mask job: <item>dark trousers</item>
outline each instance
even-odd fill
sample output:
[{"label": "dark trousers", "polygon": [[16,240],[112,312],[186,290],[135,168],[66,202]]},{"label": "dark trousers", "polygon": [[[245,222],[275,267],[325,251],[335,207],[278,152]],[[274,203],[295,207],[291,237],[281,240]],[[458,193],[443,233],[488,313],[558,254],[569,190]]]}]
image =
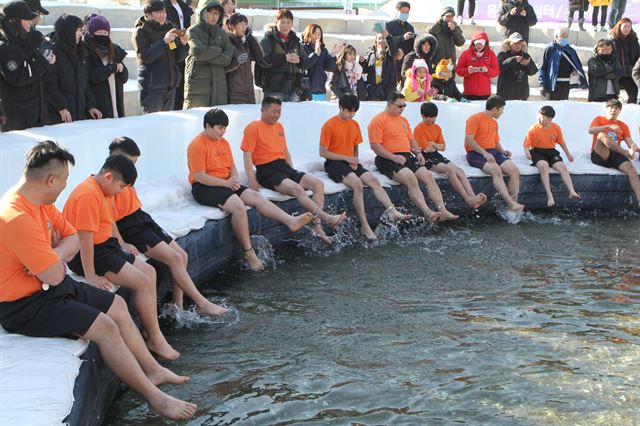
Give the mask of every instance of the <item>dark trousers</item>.
[{"label": "dark trousers", "polygon": [[145,90],[141,91],[140,100],[143,114],[144,114],[162,111],[169,111],[173,110],[175,102],[176,89]]},{"label": "dark trousers", "polygon": [[628,96],[628,103],[633,104],[637,103],[638,99],[638,91],[639,89],[632,78],[628,76],[622,76],[619,81],[620,88],[625,90]]},{"label": "dark trousers", "polygon": [[183,110],[184,94],[184,84],[185,80],[184,75],[185,64],[186,63],[182,62],[177,64],[178,68],[180,71],[181,79],[179,84],[176,88],[175,93],[174,110]]},{"label": "dark trousers", "polygon": [[546,94],[545,98],[548,100],[566,100],[569,98],[570,86],[569,82],[556,82],[555,90],[551,92]]},{"label": "dark trousers", "polygon": [[[476,0],[469,0],[468,17],[473,17],[475,12],[476,2]],[[465,0],[457,0],[457,13],[458,17],[463,15]]]},{"label": "dark trousers", "polygon": [[612,29],[618,21],[623,17],[625,11],[627,0],[613,0],[610,6],[610,11],[608,21],[609,21],[609,25]]},{"label": "dark trousers", "polygon": [[575,12],[578,11],[578,18],[580,19],[584,19],[584,15],[586,10],[588,10],[589,3],[585,0],[585,1],[581,2],[579,6],[579,9],[570,9],[569,12],[569,17],[573,20]]},{"label": "dark trousers", "polygon": [[598,22],[597,18],[599,10],[601,10],[600,23],[601,26],[604,26],[606,21],[607,16],[607,12],[608,6],[594,6],[592,14],[592,26],[596,26]]}]

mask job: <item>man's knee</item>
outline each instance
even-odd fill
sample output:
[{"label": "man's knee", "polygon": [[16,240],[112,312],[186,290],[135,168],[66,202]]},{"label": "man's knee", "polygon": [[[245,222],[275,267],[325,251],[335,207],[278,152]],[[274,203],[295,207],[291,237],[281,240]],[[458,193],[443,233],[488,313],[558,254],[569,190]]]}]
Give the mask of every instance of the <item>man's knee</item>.
[{"label": "man's knee", "polygon": [[348,180],[348,183],[346,178],[345,181],[346,183],[347,181],[347,185],[350,186],[353,191],[359,193],[363,192],[364,188],[364,186],[361,180],[353,175],[354,178]]},{"label": "man's knee", "polygon": [[549,165],[546,161],[542,160],[536,163],[537,168],[541,171],[545,171],[548,172],[549,170]]},{"label": "man's knee", "polygon": [[119,329],[117,324],[114,319],[103,313],[100,313],[96,318],[87,333],[82,337],[86,337],[94,341],[99,342],[103,340],[109,339],[119,335]]}]

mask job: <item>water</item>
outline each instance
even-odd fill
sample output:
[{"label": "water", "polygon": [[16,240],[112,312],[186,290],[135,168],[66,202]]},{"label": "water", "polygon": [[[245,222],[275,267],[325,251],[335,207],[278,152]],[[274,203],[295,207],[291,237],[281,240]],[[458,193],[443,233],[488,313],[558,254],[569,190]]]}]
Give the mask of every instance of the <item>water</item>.
[{"label": "water", "polygon": [[[281,424],[481,424],[504,425],[576,424],[633,425],[640,421],[640,322],[638,312],[640,297],[640,218],[634,214],[599,213],[586,215],[525,215],[519,224],[509,225],[503,219],[466,218],[464,223],[432,227],[422,224],[398,230],[386,229],[389,240],[366,246],[356,238],[324,255],[310,253],[310,246],[278,252],[272,270],[258,275],[246,272],[219,276],[206,295],[234,308],[224,320],[184,322],[170,330],[170,342],[184,354],[171,368],[193,377],[190,384],[165,388],[172,394],[196,402],[200,409],[190,425],[240,424],[244,425]],[[129,390],[113,406],[106,423],[114,425],[171,424],[148,412],[146,404]]]}]

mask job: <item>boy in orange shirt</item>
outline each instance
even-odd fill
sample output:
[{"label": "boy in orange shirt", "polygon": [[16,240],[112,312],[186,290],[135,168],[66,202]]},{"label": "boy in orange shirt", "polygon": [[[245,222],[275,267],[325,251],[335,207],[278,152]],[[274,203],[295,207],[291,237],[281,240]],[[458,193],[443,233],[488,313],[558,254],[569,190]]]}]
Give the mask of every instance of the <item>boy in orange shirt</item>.
[{"label": "boy in orange shirt", "polygon": [[[385,110],[374,117],[368,125],[368,134],[371,148],[376,153],[375,164],[379,171],[389,178],[407,187],[409,197],[426,219],[430,222],[437,220],[455,220],[460,217],[451,213],[446,209],[442,195],[433,175],[424,167],[424,157],[413,137],[409,123],[401,114],[406,106],[405,96],[398,92],[392,92],[389,96]],[[439,212],[432,211],[427,204],[418,183],[422,183],[426,186],[429,197],[436,205]]]},{"label": "boy in orange shirt", "polygon": [[[514,162],[510,158],[512,153],[503,149],[499,141],[498,126],[497,119],[503,114],[506,103],[502,97],[495,95],[488,98],[486,102],[485,111],[474,114],[467,119],[465,134],[465,148],[467,152],[467,160],[469,165],[482,170],[492,178],[494,188],[502,197],[511,211],[520,211],[524,210],[524,205],[518,203],[517,198],[519,190],[520,173]],[[504,181],[503,173],[509,177],[508,187]]]},{"label": "boy in orange shirt", "polygon": [[564,140],[561,127],[551,121],[555,116],[555,110],[550,106],[543,106],[538,113],[538,123],[534,125],[529,129],[523,145],[527,159],[532,160],[532,164],[539,169],[541,181],[547,195],[547,206],[552,207],[556,204],[550,186],[549,167],[553,168],[559,172],[563,181],[569,192],[569,197],[573,199],[581,199],[580,195],[574,189],[571,177],[558,152],[555,148],[556,144],[560,145],[567,156],[569,161],[573,162],[573,158]]},{"label": "boy in orange shirt", "polygon": [[197,202],[204,205],[221,208],[231,215],[231,225],[244,253],[243,256],[253,271],[259,271],[265,268],[253,249],[251,243],[246,205],[256,208],[264,216],[288,226],[291,232],[296,232],[312,220],[312,213],[306,213],[297,217],[287,214],[273,203],[262,196],[259,192],[240,184],[237,171],[229,144],[223,137],[229,122],[228,117],[224,111],[215,107],[204,115],[204,131],[197,136],[189,145],[187,154],[189,171],[189,180],[192,186],[192,194]]},{"label": "boy in orange shirt", "polygon": [[125,243],[120,236],[114,218],[115,201],[113,197],[125,187],[134,184],[137,174],[134,164],[124,156],[114,155],[107,158],[99,173],[88,178],[74,189],[65,203],[63,215],[78,231],[80,243],[80,251],[68,264],[72,271],[85,277],[88,284],[106,290],[111,290],[111,282],[131,289],[135,292],[134,303],[148,337],[147,344],[149,349],[165,359],[172,360],[177,359],[180,355],[166,340],[159,327],[157,311],[156,273],[154,268],[136,257],[138,251],[133,245]]},{"label": "boy in orange shirt", "polygon": [[362,234],[369,240],[376,240],[377,236],[370,226],[367,220],[363,198],[365,185],[371,188],[377,200],[386,208],[385,212],[391,220],[407,220],[412,216],[403,214],[396,209],[377,179],[358,162],[358,145],[363,142],[359,124],[353,118],[360,107],[360,101],[356,95],[348,93],[339,97],[339,113],[323,124],[320,137],[320,156],[326,159],[324,166],[327,173],[332,180],[338,183],[342,182],[353,190],[353,204],[360,221]]},{"label": "boy in orange shirt", "polygon": [[96,342],[105,362],[117,376],[148,401],[152,409],[169,418],[179,420],[194,416],[196,405],[175,399],[158,389],[157,385],[165,383],[181,384],[187,381],[189,377],[179,376],[160,365],[149,352],[130,315],[124,300],[118,295],[77,282],[67,275],[65,260],[70,260],[78,252],[79,240],[76,231],[53,204],[66,185],[69,172],[69,163],[74,164],[73,156],[54,142],[44,140],[29,150],[22,178],[17,185],[6,192],[0,200],[0,325],[9,332],[35,337],[53,337],[84,338]]},{"label": "boy in orange shirt", "polygon": [[[226,309],[211,302],[200,293],[193,282],[187,271],[188,255],[153,219],[149,214],[142,210],[141,202],[134,187],[129,185],[114,197],[115,205],[115,220],[120,235],[125,242],[134,245],[138,251],[143,253],[149,257],[167,265],[171,272],[173,287],[173,303],[181,309],[183,308],[183,294],[186,293],[194,302],[199,313],[212,316],[225,314]],[[120,137],[113,140],[109,147],[109,155],[124,155],[135,164],[140,156],[140,151],[135,141],[127,137]]]},{"label": "boy in orange shirt", "polygon": [[[260,119],[252,122],[245,128],[241,148],[244,154],[244,166],[246,175],[248,179],[249,188],[256,190],[262,186],[296,198],[303,208],[315,216],[312,231],[327,244],[332,244],[331,240],[325,233],[319,221],[323,220],[335,229],[341,224],[345,217],[345,213],[334,215],[329,214],[324,211],[324,186],[322,181],[309,174],[304,173],[294,169],[291,157],[288,149],[282,124],[278,122],[281,114],[282,101],[274,97],[266,96],[262,102]],[[310,199],[305,190],[310,190],[314,193]]]},{"label": "boy in orange shirt", "polygon": [[[630,161],[634,156],[636,152],[640,152],[638,147],[632,140],[628,126],[617,118],[621,111],[622,107],[622,103],[616,99],[611,99],[606,102],[606,115],[594,118],[588,131],[593,136],[591,158],[592,163],[600,166],[617,169],[624,173],[628,176],[631,187],[640,205],[640,180],[637,172]],[[620,145],[623,139],[629,148],[626,150]]]},{"label": "boy in orange shirt", "polygon": [[438,113],[438,108],[434,103],[426,102],[421,105],[421,110],[422,122],[418,124],[414,130],[414,138],[419,145],[428,170],[447,175],[449,182],[456,192],[463,197],[464,201],[473,209],[477,209],[487,201],[487,196],[483,193],[475,194],[463,170],[459,167],[452,163],[439,152],[446,150],[446,144],[440,127],[435,123]]}]

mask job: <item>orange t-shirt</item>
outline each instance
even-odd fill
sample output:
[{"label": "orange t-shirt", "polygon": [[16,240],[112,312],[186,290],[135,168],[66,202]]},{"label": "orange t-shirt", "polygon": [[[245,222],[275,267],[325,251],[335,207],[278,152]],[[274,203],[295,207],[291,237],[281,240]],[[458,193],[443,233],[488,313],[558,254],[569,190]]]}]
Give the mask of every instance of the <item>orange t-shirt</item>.
[{"label": "orange t-shirt", "polygon": [[344,120],[338,116],[334,116],[325,122],[321,130],[320,141],[320,145],[327,147],[328,151],[336,154],[348,156],[354,156],[356,146],[363,140],[359,124],[354,120]]},{"label": "orange t-shirt", "polygon": [[117,221],[134,213],[142,207],[141,201],[139,199],[135,188],[131,186],[127,186],[118,194],[114,196],[115,209],[114,216],[114,220]]},{"label": "orange t-shirt", "polygon": [[73,227],[52,204],[37,207],[15,190],[11,188],[0,200],[0,302],[6,302],[18,300],[29,296],[42,290],[40,280],[36,277],[61,259],[52,248],[52,234],[54,229],[58,231],[63,238],[76,233]]},{"label": "orange t-shirt", "polygon": [[79,231],[88,231],[93,232],[93,240],[94,244],[99,244],[104,242],[112,236],[115,211],[115,203],[113,197],[109,197],[105,196],[101,188],[93,176],[90,176],[73,190],[66,202],[63,211],[64,217]]},{"label": "orange t-shirt", "polygon": [[286,159],[287,146],[286,142],[284,129],[281,123],[277,123],[272,125],[259,120],[255,120],[245,127],[241,148],[243,152],[252,152],[252,161],[254,165],[262,165],[280,159]]},{"label": "orange t-shirt", "polygon": [[551,123],[550,127],[545,129],[541,124],[535,124],[529,129],[524,141],[524,147],[530,149],[534,148],[547,149],[554,149],[557,144],[564,144],[563,134],[559,125],[555,123]]},{"label": "orange t-shirt", "polygon": [[[490,117],[489,117],[482,112],[471,115],[467,120],[466,123],[465,135],[473,135],[476,142],[484,149],[495,149],[499,141],[498,126],[498,121]],[[474,151],[465,141],[464,145],[467,152]]]},{"label": "orange t-shirt", "polygon": [[235,164],[229,143],[226,139],[214,140],[202,132],[189,144],[187,154],[189,173],[189,182],[192,184],[196,182],[194,173],[204,171],[207,175],[222,179],[228,179]]},{"label": "orange t-shirt", "polygon": [[438,144],[446,145],[445,142],[442,131],[439,125],[435,124],[431,125],[421,122],[415,127],[414,132],[414,136],[415,140],[419,145],[422,151],[424,151],[429,148],[432,144],[434,142]]},{"label": "orange t-shirt", "polygon": [[407,152],[411,151],[410,141],[413,137],[408,120],[402,116],[392,116],[383,111],[375,116],[368,125],[368,133],[370,144],[381,144],[388,151],[392,153]]},{"label": "orange t-shirt", "polygon": [[[590,127],[617,124],[620,128],[620,132],[615,132],[611,129],[607,130],[606,132],[615,142],[619,144],[625,139],[631,136],[630,131],[627,125],[623,122],[619,120],[610,120],[603,116],[597,116],[591,123]],[[597,133],[593,134],[592,149],[593,150],[595,146],[597,137]]]}]

